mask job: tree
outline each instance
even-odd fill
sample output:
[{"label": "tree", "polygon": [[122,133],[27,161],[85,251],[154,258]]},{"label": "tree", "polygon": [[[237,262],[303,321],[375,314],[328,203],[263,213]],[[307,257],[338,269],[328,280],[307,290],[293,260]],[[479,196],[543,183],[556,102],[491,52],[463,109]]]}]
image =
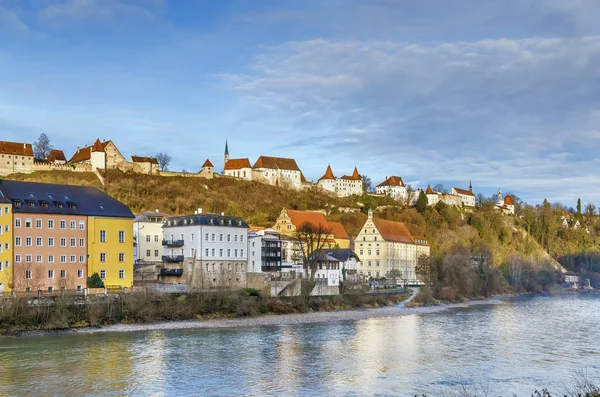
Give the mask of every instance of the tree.
[{"label": "tree", "polygon": [[433,287],[434,282],[437,278],[437,270],[434,263],[429,255],[423,254],[417,258],[417,264],[415,268],[415,272],[418,278],[426,285]]},{"label": "tree", "polygon": [[47,158],[49,154],[53,147],[50,143],[49,137],[44,133],[42,133],[34,144],[34,157],[37,159],[43,160]]},{"label": "tree", "polygon": [[415,205],[416,208],[419,213],[424,213],[425,211],[428,207],[428,201],[427,197],[423,191],[421,191]]},{"label": "tree", "polygon": [[441,184],[437,183],[433,188],[434,191],[442,193],[448,193],[448,190],[443,186],[445,185]]},{"label": "tree", "polygon": [[305,271],[310,271],[310,280],[313,281],[317,268],[320,259],[319,255],[312,255],[316,252],[326,248],[329,243],[329,237],[332,233],[331,229],[328,226],[321,224],[316,225],[310,222],[305,222],[298,227],[295,234],[302,247],[301,252]]},{"label": "tree", "polygon": [[386,275],[386,277],[392,279],[393,281],[394,286],[396,286],[397,285],[396,280],[401,278],[402,276],[402,272],[398,269],[393,269],[389,271],[388,271]]},{"label": "tree", "polygon": [[582,214],[581,210],[582,210],[581,200],[579,197],[577,201],[577,207],[576,205],[577,210],[577,214],[580,218]]},{"label": "tree", "polygon": [[168,170],[168,167],[172,158],[167,153],[161,152],[155,156],[155,157],[158,163],[160,170],[163,171]]},{"label": "tree", "polygon": [[104,283],[100,277],[98,273],[95,273],[88,277],[87,283],[87,287],[90,288],[104,288]]},{"label": "tree", "polygon": [[410,207],[413,202],[416,194],[416,190],[413,189],[411,185],[407,185],[406,188],[406,195],[404,200],[405,201],[401,203],[406,207]]},{"label": "tree", "polygon": [[593,203],[589,202],[591,203],[586,204],[585,209],[585,214],[587,219],[589,220],[593,219],[594,216],[596,212],[596,207]]},{"label": "tree", "polygon": [[363,191],[366,193],[372,192],[373,191],[372,182],[369,176],[363,175],[362,177],[363,187]]}]

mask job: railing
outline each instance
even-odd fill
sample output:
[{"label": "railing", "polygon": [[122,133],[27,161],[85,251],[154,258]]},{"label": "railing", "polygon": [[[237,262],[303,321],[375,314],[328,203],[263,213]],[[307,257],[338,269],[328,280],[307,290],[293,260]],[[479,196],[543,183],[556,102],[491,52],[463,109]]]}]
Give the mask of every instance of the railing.
[{"label": "railing", "polygon": [[174,247],[180,247],[184,246],[184,241],[183,239],[179,240],[169,240],[163,239],[162,244],[163,246]]},{"label": "railing", "polygon": [[160,275],[163,276],[182,276],[183,274],[183,269],[169,269],[164,268],[160,269]]},{"label": "railing", "polygon": [[179,255],[177,256],[162,256],[162,260],[163,262],[174,263],[179,263],[184,261],[184,257],[183,255]]}]

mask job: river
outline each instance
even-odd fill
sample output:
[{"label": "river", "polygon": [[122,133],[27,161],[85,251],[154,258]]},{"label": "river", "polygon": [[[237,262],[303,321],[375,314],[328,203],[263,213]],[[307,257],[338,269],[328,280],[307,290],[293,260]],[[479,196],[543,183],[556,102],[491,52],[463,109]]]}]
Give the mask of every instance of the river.
[{"label": "river", "polygon": [[0,341],[0,396],[73,396],[77,395],[130,396],[224,396],[239,395],[356,396],[379,395],[410,396],[420,392],[435,396],[454,391],[468,381],[474,388],[486,388],[491,396],[509,395],[528,396],[537,388],[547,387],[555,391],[563,391],[563,383],[569,380],[573,371],[583,368],[600,375],[600,295],[569,295],[511,298],[497,305],[481,305],[433,314],[314,324],[222,329],[204,329],[118,333],[52,334]]}]

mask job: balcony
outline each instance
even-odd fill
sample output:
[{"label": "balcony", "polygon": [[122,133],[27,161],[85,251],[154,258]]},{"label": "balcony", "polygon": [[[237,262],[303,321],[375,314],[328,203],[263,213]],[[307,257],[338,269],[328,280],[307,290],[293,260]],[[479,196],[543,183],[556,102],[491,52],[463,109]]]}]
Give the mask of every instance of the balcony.
[{"label": "balcony", "polygon": [[163,262],[172,263],[180,263],[184,261],[184,257],[183,255],[179,255],[177,256],[162,256],[162,260]]},{"label": "balcony", "polygon": [[167,240],[163,239],[162,244],[164,246],[170,247],[171,248],[176,247],[180,247],[184,246],[184,240]]},{"label": "balcony", "polygon": [[160,275],[163,276],[179,276],[179,277],[183,275],[183,269],[169,269],[163,268],[161,269],[160,270]]}]

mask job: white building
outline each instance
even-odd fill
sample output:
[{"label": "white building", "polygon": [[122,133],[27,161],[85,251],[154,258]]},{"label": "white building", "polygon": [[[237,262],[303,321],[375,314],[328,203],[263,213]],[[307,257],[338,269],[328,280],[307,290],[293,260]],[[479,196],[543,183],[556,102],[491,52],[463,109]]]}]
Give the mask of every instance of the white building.
[{"label": "white building", "polygon": [[360,265],[360,259],[352,249],[325,249],[313,252],[314,257],[318,263],[315,275],[315,279],[321,279],[328,278],[328,286],[335,286],[344,281],[349,280],[356,281],[358,269]]},{"label": "white building", "polygon": [[350,176],[345,175],[339,178],[334,176],[330,165],[328,165],[325,174],[318,180],[317,185],[318,186],[325,190],[335,194],[339,197],[346,197],[354,195],[363,195],[363,184],[362,177],[358,172],[357,168],[355,167],[352,175]]},{"label": "white building", "polygon": [[253,179],[257,181],[271,185],[289,187],[295,189],[300,189],[302,185],[302,174],[295,160],[293,159],[276,157],[260,156],[252,167]]},{"label": "white building", "polygon": [[172,266],[183,269],[182,281],[195,288],[210,288],[221,287],[238,288],[246,285],[246,275],[248,263],[248,246],[247,242],[248,226],[242,218],[211,214],[203,214],[200,208],[195,215],[173,217],[169,218],[163,227],[164,244],[163,249],[163,261]]},{"label": "white building", "polygon": [[282,244],[278,233],[271,229],[266,230],[250,231],[248,239],[248,253],[249,257],[248,268],[248,272],[260,273],[263,272],[276,272],[281,270],[282,260],[281,254],[282,248]]},{"label": "white building", "polygon": [[468,190],[454,187],[452,187],[451,192],[452,195],[456,195],[460,197],[461,200],[464,207],[475,207],[475,196],[473,192],[472,191],[472,186],[470,182],[469,188]]},{"label": "white building", "polygon": [[376,188],[377,194],[383,194],[388,196],[395,200],[400,201],[406,200],[407,196],[407,188],[403,181],[401,177],[397,176],[393,176],[387,177],[386,175],[386,179],[380,184]]},{"label": "white building", "polygon": [[134,248],[134,258],[135,262],[162,262],[163,246],[163,226],[169,216],[166,214],[161,213],[157,210],[153,212],[150,211],[137,215],[133,223],[133,232],[135,245]]},{"label": "white building", "polygon": [[507,195],[503,197],[502,194],[501,190],[499,190],[497,196],[496,208],[502,211],[506,215],[513,215],[514,217],[515,211],[515,207],[513,198],[509,195]]}]

